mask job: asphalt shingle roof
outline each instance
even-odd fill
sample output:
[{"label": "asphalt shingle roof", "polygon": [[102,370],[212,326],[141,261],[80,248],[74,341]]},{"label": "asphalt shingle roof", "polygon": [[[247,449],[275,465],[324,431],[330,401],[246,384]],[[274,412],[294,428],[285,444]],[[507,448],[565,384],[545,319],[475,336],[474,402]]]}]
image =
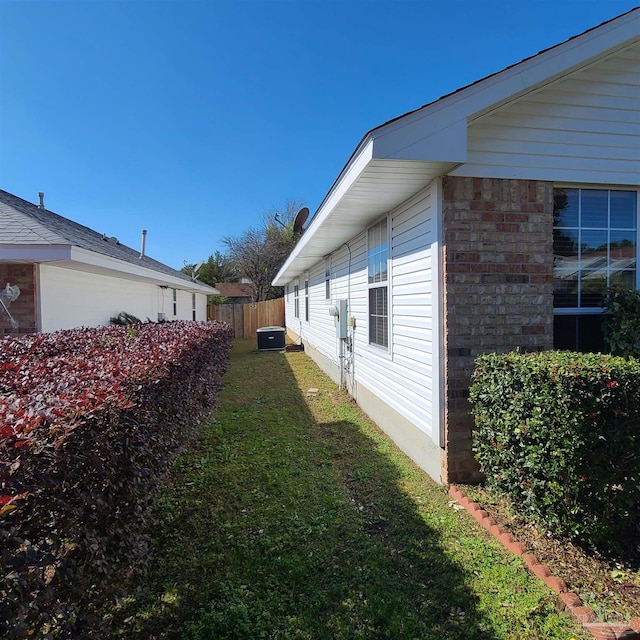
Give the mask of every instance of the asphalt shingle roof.
[{"label": "asphalt shingle roof", "polygon": [[0,189],[0,244],[68,244],[153,270],[157,272],[175,277],[191,282],[191,277],[147,256],[140,258],[140,252],[104,235],[49,210],[40,208],[36,205]]}]

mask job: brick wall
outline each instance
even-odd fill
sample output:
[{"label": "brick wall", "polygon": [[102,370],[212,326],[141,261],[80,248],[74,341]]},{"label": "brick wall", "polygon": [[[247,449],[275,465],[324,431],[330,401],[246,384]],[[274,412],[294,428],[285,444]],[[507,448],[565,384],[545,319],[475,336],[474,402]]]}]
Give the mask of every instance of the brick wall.
[{"label": "brick wall", "polygon": [[445,449],[442,478],[444,482],[476,481],[481,477],[471,451],[473,422],[468,401],[468,388],[476,356],[482,353],[511,351],[518,347],[523,351],[552,349],[553,343],[553,301],[552,290],[553,268],[553,200],[552,183],[538,181],[445,177],[443,181],[444,300],[445,348]]},{"label": "brick wall", "polygon": [[21,295],[7,308],[19,325],[15,330],[11,325],[10,320],[4,309],[0,305],[0,336],[19,333],[32,333],[37,331],[36,278],[36,265],[19,263],[0,263],[0,289],[4,289],[7,283],[19,286]]}]

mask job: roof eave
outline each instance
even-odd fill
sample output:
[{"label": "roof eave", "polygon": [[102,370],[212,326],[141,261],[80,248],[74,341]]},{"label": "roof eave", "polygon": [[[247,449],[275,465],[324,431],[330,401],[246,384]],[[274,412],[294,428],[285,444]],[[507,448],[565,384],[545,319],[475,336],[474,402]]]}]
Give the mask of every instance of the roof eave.
[{"label": "roof eave", "polygon": [[[357,190],[359,182],[366,184],[367,170],[379,161],[396,162],[399,173],[406,168],[415,169],[416,163],[425,163],[425,176],[442,175],[466,161],[467,147],[466,135],[468,122],[488,110],[516,99],[551,81],[575,71],[612,52],[629,46],[640,39],[637,24],[640,9],[635,9],[616,18],[441,98],[416,110],[382,124],[367,133],[354,151],[324,199],[304,234],[273,280],[274,286],[283,286],[353,237],[363,228],[345,224],[341,232],[329,227],[341,217],[351,215],[352,209],[345,204],[350,192]],[[360,222],[383,214],[373,206],[369,218],[361,217]],[[389,199],[387,212],[393,209],[394,202]],[[394,203],[398,206],[404,199]]]},{"label": "roof eave", "polygon": [[174,288],[211,295],[218,295],[218,290],[200,282],[167,274],[148,268],[143,265],[137,265],[110,256],[74,246],[72,249],[70,261],[66,264],[60,264],[59,266],[75,268],[98,273],[103,272],[121,277],[126,276],[156,284],[170,286]]}]

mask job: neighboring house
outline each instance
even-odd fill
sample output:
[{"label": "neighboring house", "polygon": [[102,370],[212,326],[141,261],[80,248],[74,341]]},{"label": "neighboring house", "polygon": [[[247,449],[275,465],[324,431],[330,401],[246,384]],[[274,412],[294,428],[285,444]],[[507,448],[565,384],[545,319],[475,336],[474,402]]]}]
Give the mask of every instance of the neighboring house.
[{"label": "neighboring house", "polygon": [[12,325],[5,310],[0,305],[0,334],[42,332],[81,326],[107,325],[111,317],[122,311],[132,314],[143,320],[206,319],[206,296],[218,293],[217,289],[208,286],[145,255],[118,242],[116,238],[106,236],[0,189],[0,290],[8,284],[19,287],[20,295],[7,309],[19,326]]},{"label": "neighboring house", "polygon": [[[639,287],[637,261],[640,171],[640,9],[636,9],[367,132],[335,181],[301,239],[272,283],[285,288],[288,335],[303,342],[306,350],[335,381],[342,382],[367,413],[432,477],[446,483],[479,478],[471,450],[473,422],[469,412],[468,389],[476,355],[487,352],[547,350],[555,347],[585,349],[600,347],[601,291],[614,280]],[[348,304],[345,326],[335,319],[343,304]]]},{"label": "neighboring house", "polygon": [[242,304],[255,302],[255,289],[252,284],[241,282],[237,283],[216,283],[216,287],[219,291],[221,296],[226,297],[228,304]]}]

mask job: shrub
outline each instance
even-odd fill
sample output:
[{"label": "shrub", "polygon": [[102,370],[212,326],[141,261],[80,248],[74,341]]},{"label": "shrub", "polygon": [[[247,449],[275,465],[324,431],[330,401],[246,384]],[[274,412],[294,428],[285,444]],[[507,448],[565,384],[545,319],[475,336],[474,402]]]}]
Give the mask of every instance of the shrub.
[{"label": "shrub", "polygon": [[470,398],[475,418],[474,451],[490,486],[510,496],[521,512],[542,522],[550,531],[603,548],[612,548],[637,518],[636,507],[640,502],[640,363],[634,359],[627,360],[607,355],[564,352],[548,352],[535,354],[491,354],[478,357],[470,391]]},{"label": "shrub", "polygon": [[10,638],[35,637],[103,637],[91,630],[93,610],[101,597],[122,578],[124,572],[140,566],[147,554],[145,533],[149,525],[149,502],[171,460],[194,432],[197,419],[213,408],[227,363],[231,337],[229,326],[218,323],[177,322],[162,324],[143,324],[135,328],[111,327],[72,330],[0,340],[0,545],[3,551],[3,569],[0,578],[0,636]]},{"label": "shrub", "polygon": [[122,311],[116,315],[111,317],[109,321],[111,325],[117,325],[122,326],[127,325],[140,324],[142,321],[137,317],[125,311]]},{"label": "shrub", "polygon": [[613,287],[608,290],[605,300],[605,308],[603,328],[604,336],[610,347],[611,351],[614,355],[640,357],[640,291],[618,287]]}]

